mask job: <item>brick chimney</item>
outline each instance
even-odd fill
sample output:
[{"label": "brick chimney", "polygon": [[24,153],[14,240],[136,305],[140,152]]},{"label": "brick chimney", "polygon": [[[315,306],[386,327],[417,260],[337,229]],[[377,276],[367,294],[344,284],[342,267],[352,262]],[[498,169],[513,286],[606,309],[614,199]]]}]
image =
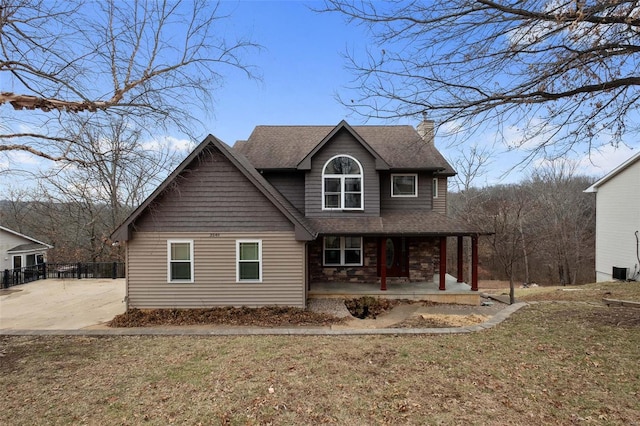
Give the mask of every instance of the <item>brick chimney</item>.
[{"label": "brick chimney", "polygon": [[423,120],[417,125],[416,130],[422,139],[427,143],[434,144],[434,121],[427,119],[426,113],[423,113]]}]

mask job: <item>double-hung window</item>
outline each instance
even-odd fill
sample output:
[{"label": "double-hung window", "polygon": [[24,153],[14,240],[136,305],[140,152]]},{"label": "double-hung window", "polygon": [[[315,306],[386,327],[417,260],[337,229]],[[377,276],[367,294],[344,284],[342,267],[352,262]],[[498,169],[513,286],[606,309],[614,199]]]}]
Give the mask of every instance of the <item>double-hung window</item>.
[{"label": "double-hung window", "polygon": [[170,240],[167,242],[168,260],[168,282],[194,282],[194,261],[193,240]]},{"label": "double-hung window", "polygon": [[262,240],[238,240],[236,243],[236,255],[237,277],[237,282],[262,282]]},{"label": "double-hung window", "polygon": [[417,197],[418,192],[418,183],[417,174],[391,174],[391,197]]},{"label": "double-hung window", "polygon": [[323,193],[322,206],[323,210],[362,210],[364,205],[363,192],[363,174],[361,165],[357,160],[349,156],[344,155],[340,155],[331,158],[324,166],[322,177],[322,189]]},{"label": "double-hung window", "polygon": [[324,236],[324,252],[323,257],[325,266],[362,266],[362,237],[342,236]]}]

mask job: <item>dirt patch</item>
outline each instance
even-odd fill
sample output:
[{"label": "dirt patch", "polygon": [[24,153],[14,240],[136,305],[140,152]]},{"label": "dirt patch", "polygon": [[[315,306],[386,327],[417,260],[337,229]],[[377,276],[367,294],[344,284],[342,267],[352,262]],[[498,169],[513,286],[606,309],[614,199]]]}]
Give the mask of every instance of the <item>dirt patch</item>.
[{"label": "dirt patch", "polygon": [[391,328],[437,328],[460,327],[479,324],[487,321],[490,317],[488,316],[475,314],[469,315],[457,315],[435,314],[418,314],[392,326]]},{"label": "dirt patch", "polygon": [[300,326],[324,326],[341,323],[342,319],[325,313],[313,312],[298,308],[286,307],[237,308],[231,307],[222,307],[207,309],[162,309],[146,310],[132,309],[116,317],[107,324],[111,327],[178,326],[195,325],[259,326],[267,327]]},{"label": "dirt patch", "polygon": [[345,300],[345,304],[352,316],[362,319],[374,319],[378,316],[389,311],[402,302],[399,300],[375,298],[375,297],[366,296],[360,298]]}]

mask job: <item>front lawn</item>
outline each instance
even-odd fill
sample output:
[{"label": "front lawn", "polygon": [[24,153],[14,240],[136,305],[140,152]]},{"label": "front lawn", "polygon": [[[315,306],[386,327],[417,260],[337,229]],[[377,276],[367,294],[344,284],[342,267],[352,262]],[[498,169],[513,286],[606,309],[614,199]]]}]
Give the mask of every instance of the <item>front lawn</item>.
[{"label": "front lawn", "polygon": [[601,306],[595,303],[540,303],[523,308],[497,327],[478,333],[454,335],[386,336],[98,337],[0,337],[0,424],[292,424],[487,424],[491,425],[570,424],[633,424],[640,416],[640,309]]}]

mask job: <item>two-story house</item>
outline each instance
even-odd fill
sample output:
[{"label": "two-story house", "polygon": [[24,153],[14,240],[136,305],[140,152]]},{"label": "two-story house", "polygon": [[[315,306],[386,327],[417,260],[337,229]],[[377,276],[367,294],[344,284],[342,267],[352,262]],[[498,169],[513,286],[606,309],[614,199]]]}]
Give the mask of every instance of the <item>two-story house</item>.
[{"label": "two-story house", "polygon": [[127,306],[137,308],[287,305],[305,307],[309,292],[328,283],[338,283],[344,287],[376,284],[376,294],[409,283],[423,283],[425,288],[436,282],[438,290],[446,292],[446,237],[458,236],[458,281],[462,281],[464,259],[462,245],[465,236],[471,245],[471,291],[477,290],[477,239],[480,232],[446,217],[447,178],[456,173],[433,145],[433,123],[426,121],[420,124],[417,131],[411,126],[350,126],[344,121],[335,126],[257,126],[247,141],[238,141],[233,149],[212,136],[207,137],[185,160],[113,234],[113,239],[127,244]]}]

